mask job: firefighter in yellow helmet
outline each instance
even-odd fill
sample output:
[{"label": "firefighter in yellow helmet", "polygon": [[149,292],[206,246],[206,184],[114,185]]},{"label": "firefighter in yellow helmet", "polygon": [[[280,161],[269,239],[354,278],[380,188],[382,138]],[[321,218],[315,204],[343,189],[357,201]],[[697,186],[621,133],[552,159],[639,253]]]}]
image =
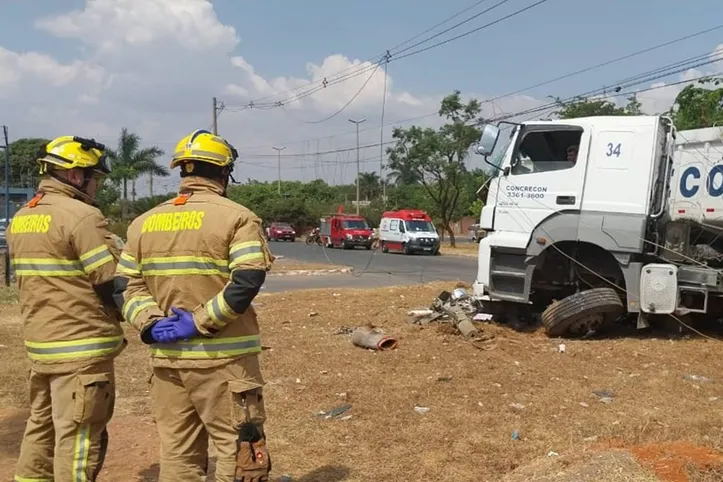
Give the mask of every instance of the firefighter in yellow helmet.
[{"label": "firefighter in yellow helmet", "polygon": [[263,284],[273,261],[262,232],[260,220],[252,211],[226,198],[226,190],[237,152],[227,141],[205,130],[197,130],[178,142],[170,167],[181,169],[179,195],[136,218],[128,229],[128,239],[117,268],[116,289],[117,302],[126,320],[139,330],[141,340],[150,346],[153,370],[151,393],[160,440],[160,482],[206,481],[208,438],[212,440],[217,453],[216,478],[218,482],[266,482],[271,467],[263,427],[265,416],[262,388],[264,384],[258,358],[261,346],[257,316],[251,303]]},{"label": "firefighter in yellow helmet", "polygon": [[108,444],[107,425],[112,416],[115,398],[114,359],[126,345],[120,323],[122,319],[113,299],[113,279],[123,243],[109,231],[107,221],[93,204],[96,191],[104,176],[110,172],[104,146],[91,139],[66,136],[54,139],[43,147],[38,156],[42,177],[36,195],[14,215],[6,233],[11,261],[18,283],[26,349],[31,361],[29,384],[30,412],[15,473],[14,482],[36,482],[95,481],[102,467]]}]

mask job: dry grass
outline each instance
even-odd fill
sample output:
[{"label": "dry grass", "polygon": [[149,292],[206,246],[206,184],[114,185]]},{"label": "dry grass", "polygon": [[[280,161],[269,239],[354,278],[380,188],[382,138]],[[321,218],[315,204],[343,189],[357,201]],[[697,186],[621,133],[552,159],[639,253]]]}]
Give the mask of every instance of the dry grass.
[{"label": "dry grass", "polygon": [[[481,350],[436,325],[421,327],[408,323],[405,313],[410,309],[428,306],[436,294],[455,285],[439,282],[421,286],[359,290],[335,289],[260,295],[255,303],[260,314],[264,345],[271,347],[261,355],[266,381],[268,428],[276,475],[288,472],[296,480],[322,482],[384,480],[497,481],[520,466],[538,461],[553,450],[563,457],[625,447],[648,469],[665,482],[692,480],[722,480],[705,467],[721,463],[713,451],[723,447],[723,360],[720,342],[697,339],[640,338],[630,337],[595,340],[565,341],[567,353],[558,353],[558,340],[549,340],[539,332],[520,333],[495,325],[483,325],[484,332],[495,337]],[[129,414],[147,414],[147,351],[130,331],[131,345],[118,360],[119,424],[114,429],[123,441]],[[0,352],[0,408],[25,407],[25,372],[16,306],[4,311],[0,328],[4,348]],[[333,334],[340,326],[352,327],[372,322],[399,339],[399,349],[389,352],[372,352],[353,346],[348,336]],[[153,424],[140,422],[131,428],[153,457],[147,445],[156,443]],[[316,418],[316,412],[351,402],[348,420]],[[603,403],[593,391],[603,389],[615,392],[611,403]],[[111,448],[109,467],[123,466],[119,455]],[[707,382],[688,381],[684,377],[693,374],[713,378]],[[599,479],[643,482],[647,478]],[[416,413],[414,406],[428,407],[428,413]],[[513,431],[519,431],[519,440],[512,440]],[[687,445],[666,444],[683,440]],[[102,480],[131,480],[111,477]]]},{"label": "dry grass", "polygon": [[452,255],[470,257],[478,257],[479,244],[475,243],[458,242],[455,248],[448,244],[442,244],[440,247],[440,253],[443,255]]}]

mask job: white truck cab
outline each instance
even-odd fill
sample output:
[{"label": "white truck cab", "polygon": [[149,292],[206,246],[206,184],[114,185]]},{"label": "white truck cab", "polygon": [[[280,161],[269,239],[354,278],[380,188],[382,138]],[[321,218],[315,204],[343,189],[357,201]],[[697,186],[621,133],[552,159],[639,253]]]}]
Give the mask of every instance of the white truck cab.
[{"label": "white truck cab", "polygon": [[[476,149],[497,173],[489,184],[486,202],[480,217],[480,226],[488,235],[480,241],[477,279],[474,285],[475,297],[487,303],[514,303],[540,315],[549,335],[585,332],[627,313],[636,313],[639,327],[647,326],[649,315],[707,313],[720,309],[723,289],[718,269],[723,259],[723,244],[720,240],[723,223],[723,166],[719,158],[692,157],[693,147],[702,154],[711,142],[722,142],[723,129],[715,127],[716,132],[683,131],[695,139],[688,141],[678,135],[670,119],[662,116],[601,116],[563,120],[510,123],[512,132],[503,134],[498,126],[486,125]],[[500,164],[491,164],[487,159],[495,152]],[[708,242],[706,250],[695,244]]]}]

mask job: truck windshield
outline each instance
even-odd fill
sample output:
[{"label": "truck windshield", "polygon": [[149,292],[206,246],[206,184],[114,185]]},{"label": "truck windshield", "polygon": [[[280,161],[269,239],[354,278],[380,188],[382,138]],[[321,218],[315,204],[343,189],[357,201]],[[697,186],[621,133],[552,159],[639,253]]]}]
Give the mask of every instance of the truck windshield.
[{"label": "truck windshield", "polygon": [[406,231],[413,232],[434,232],[435,230],[434,226],[430,222],[424,221],[405,221]]},{"label": "truck windshield", "polygon": [[362,220],[345,220],[343,223],[344,228],[347,229],[369,229],[369,226],[366,221]]}]

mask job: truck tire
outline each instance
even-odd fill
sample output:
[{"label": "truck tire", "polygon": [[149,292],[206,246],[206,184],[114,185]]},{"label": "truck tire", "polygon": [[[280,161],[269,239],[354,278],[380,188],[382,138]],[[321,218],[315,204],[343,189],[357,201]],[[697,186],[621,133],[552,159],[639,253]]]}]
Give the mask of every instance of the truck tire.
[{"label": "truck tire", "polygon": [[386,243],[386,241],[381,241],[381,251],[384,253],[388,253],[388,247]]},{"label": "truck tire", "polygon": [[596,288],[580,292],[554,302],[543,311],[541,318],[547,335],[551,337],[557,337],[565,335],[585,334],[584,332],[592,326],[598,326],[613,317],[622,314],[624,308],[619,296],[613,288]]}]

